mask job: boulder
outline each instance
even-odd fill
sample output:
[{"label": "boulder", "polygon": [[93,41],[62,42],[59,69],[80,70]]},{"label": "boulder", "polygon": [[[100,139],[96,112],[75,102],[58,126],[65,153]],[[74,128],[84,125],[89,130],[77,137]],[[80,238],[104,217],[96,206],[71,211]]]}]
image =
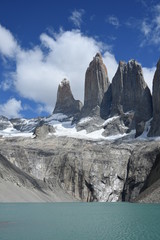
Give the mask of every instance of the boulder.
[{"label": "boulder", "polygon": [[43,125],[37,126],[34,131],[34,134],[36,138],[45,139],[43,138],[48,137],[46,136],[50,133],[52,133],[50,134],[55,133],[55,128],[53,126],[44,124]]}]

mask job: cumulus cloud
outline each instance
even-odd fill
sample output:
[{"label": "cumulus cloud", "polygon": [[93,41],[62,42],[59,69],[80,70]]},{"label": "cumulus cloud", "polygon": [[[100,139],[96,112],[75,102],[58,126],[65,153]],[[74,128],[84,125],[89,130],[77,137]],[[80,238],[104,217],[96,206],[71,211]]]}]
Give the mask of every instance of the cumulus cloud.
[{"label": "cumulus cloud", "polygon": [[82,21],[82,16],[83,16],[85,12],[84,9],[80,9],[78,10],[74,10],[69,18],[69,19],[75,26],[76,27],[80,28]]},{"label": "cumulus cloud", "polygon": [[0,115],[6,116],[6,117],[10,118],[14,118],[21,117],[20,111],[23,110],[21,103],[21,101],[17,101],[15,98],[13,98],[9,100],[5,103],[4,104],[0,104]]},{"label": "cumulus cloud", "polygon": [[18,46],[17,42],[9,30],[8,30],[0,24],[0,52],[1,54],[6,56],[9,57],[13,57],[14,55],[18,50]]},{"label": "cumulus cloud", "polygon": [[74,97],[83,101],[84,87],[85,72],[90,62],[95,54],[100,51],[103,47],[101,43],[97,42],[92,38],[87,37],[83,35],[80,31],[67,31],[65,32],[61,32],[53,37],[49,36],[46,34],[42,34],[40,38],[42,45],[49,49],[48,54],[39,47],[35,47],[34,49],[26,51],[22,51],[18,54],[17,59],[17,66],[16,70],[13,75],[15,88],[19,93],[23,97],[31,99],[37,102],[42,103],[46,105],[46,107],[52,106],[52,109],[55,103],[58,85],[64,77],[70,81]]},{"label": "cumulus cloud", "polygon": [[[23,97],[34,101],[43,105],[37,107],[39,112],[43,110],[50,111],[53,109],[56,99],[58,85],[64,77],[70,81],[73,93],[76,99],[83,101],[84,95],[84,88],[85,72],[90,62],[97,52],[104,52],[107,46],[91,37],[85,36],[78,30],[66,31],[60,30],[60,33],[55,33],[51,36],[45,33],[40,34],[40,38],[41,44],[30,49],[26,50],[22,49],[20,46],[16,45],[17,50],[15,59],[16,63],[16,67],[15,71],[9,74],[10,78],[5,80],[0,86],[5,90],[7,90],[14,85],[15,90]],[[110,79],[112,79],[117,64],[113,55],[107,51],[106,51],[103,56],[108,69]],[[8,57],[8,53],[3,51],[0,49],[1,54]],[[14,43],[14,36],[7,30],[13,41]],[[13,83],[10,81],[12,76]]]},{"label": "cumulus cloud", "polygon": [[106,22],[112,25],[117,28],[120,26],[119,20],[116,16],[112,15],[111,15],[106,18]]}]

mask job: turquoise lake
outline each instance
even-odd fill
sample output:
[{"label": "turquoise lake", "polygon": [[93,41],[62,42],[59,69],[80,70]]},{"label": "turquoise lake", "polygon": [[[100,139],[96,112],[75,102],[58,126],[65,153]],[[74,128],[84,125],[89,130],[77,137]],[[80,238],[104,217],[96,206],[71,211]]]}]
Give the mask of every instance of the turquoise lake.
[{"label": "turquoise lake", "polygon": [[121,203],[42,203],[0,203],[0,240],[152,240],[156,240],[160,239],[160,204],[143,204]]}]

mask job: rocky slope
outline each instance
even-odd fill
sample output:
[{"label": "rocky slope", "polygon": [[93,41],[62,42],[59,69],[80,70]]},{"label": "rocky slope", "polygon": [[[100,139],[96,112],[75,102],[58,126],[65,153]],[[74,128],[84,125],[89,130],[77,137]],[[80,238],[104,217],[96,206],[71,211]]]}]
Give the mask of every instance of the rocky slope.
[{"label": "rocky slope", "polygon": [[0,202],[42,202],[71,201],[75,201],[75,199],[70,196],[59,187],[58,185],[51,188],[46,182],[34,177],[35,176],[28,174],[30,173],[25,172],[9,161],[4,156],[0,154],[0,193],[1,191],[0,198]]}]

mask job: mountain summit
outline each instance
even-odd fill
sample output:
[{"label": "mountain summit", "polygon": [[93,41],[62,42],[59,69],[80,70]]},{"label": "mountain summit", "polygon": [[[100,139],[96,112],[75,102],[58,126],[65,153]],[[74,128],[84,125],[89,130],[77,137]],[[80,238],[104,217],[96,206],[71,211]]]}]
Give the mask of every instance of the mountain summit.
[{"label": "mountain summit", "polygon": [[71,115],[79,113],[82,107],[82,103],[78,100],[75,100],[74,98],[71,90],[69,81],[67,79],[63,79],[59,85],[57,95],[57,99],[54,111],[52,112],[55,113],[62,113],[67,115]]},{"label": "mountain summit", "polygon": [[90,63],[85,75],[85,91],[84,104],[83,111],[90,111],[97,106],[99,106],[100,108],[104,95],[104,94],[107,90],[110,84],[108,76],[107,69],[103,62],[102,57],[100,53],[97,53],[93,59]]}]

